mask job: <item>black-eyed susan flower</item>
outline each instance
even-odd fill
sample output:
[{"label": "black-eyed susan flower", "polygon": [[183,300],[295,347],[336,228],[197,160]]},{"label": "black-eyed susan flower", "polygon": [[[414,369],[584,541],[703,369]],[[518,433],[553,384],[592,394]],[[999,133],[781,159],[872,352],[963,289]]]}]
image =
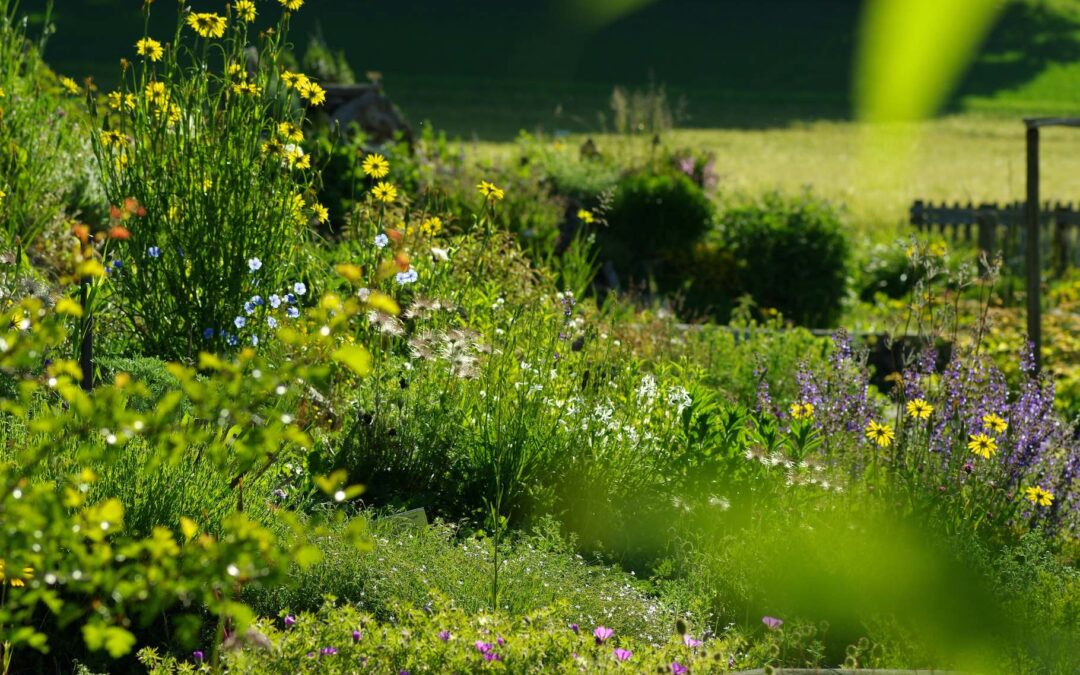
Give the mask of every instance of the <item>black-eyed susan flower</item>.
[{"label": "black-eyed susan flower", "polygon": [[137,54],[146,58],[153,62],[158,62],[164,57],[164,51],[161,43],[149,37],[140,39],[136,43],[136,50]]},{"label": "black-eyed susan flower", "polygon": [[381,181],[373,188],[372,193],[373,197],[377,200],[388,204],[393,203],[397,197],[397,190],[395,186],[384,181]]},{"label": "black-eyed susan flower", "polygon": [[106,130],[101,133],[101,142],[103,146],[108,147],[115,145],[122,145],[127,141],[126,136],[121,132],[117,130]]},{"label": "black-eyed susan flower", "polygon": [[286,142],[299,143],[304,140],[304,135],[301,128],[291,122],[285,121],[287,122],[281,122],[278,126],[278,133]]},{"label": "black-eyed susan flower", "polygon": [[298,92],[301,97],[309,102],[313,106],[318,106],[325,102],[326,98],[325,90],[318,84],[309,80],[302,86],[298,86]]},{"label": "black-eyed susan flower", "polygon": [[504,196],[504,191],[493,183],[486,181],[481,181],[477,186],[478,191],[490,202],[503,200]]},{"label": "black-eyed susan flower", "polygon": [[33,579],[34,575],[34,569],[28,566],[23,567],[19,576],[12,575],[9,577],[6,573],[5,561],[0,558],[0,586],[7,582],[10,586],[19,588],[25,586],[25,582]]},{"label": "black-eyed susan flower", "polygon": [[814,412],[814,404],[807,402],[796,402],[791,404],[789,411],[793,419],[797,420],[812,419]]},{"label": "black-eyed susan flower", "polygon": [[434,216],[425,219],[421,225],[421,230],[425,235],[429,237],[438,235],[441,231],[443,225],[441,220],[438,216]]},{"label": "black-eyed susan flower", "polygon": [[257,85],[251,82],[240,82],[232,85],[232,91],[238,95],[245,95],[256,96],[260,94],[261,90]]},{"label": "black-eyed susan flower", "polygon": [[233,8],[237,17],[242,21],[249,23],[255,20],[256,14],[256,8],[254,4],[251,0],[238,0],[234,3]]},{"label": "black-eyed susan flower", "polygon": [[130,110],[136,109],[136,99],[135,95],[130,93],[124,94],[118,91],[114,91],[109,93],[107,97],[107,105],[113,110],[119,110],[123,108]]},{"label": "black-eyed susan flower", "polygon": [[215,13],[190,13],[187,18],[188,25],[200,36],[204,38],[219,38],[223,37],[227,23],[225,18]]},{"label": "black-eyed susan flower", "polygon": [[59,78],[60,85],[68,92],[74,95],[78,95],[81,91],[79,85],[70,77],[63,76]]},{"label": "black-eyed susan flower", "polygon": [[164,82],[156,81],[147,82],[145,89],[146,98],[152,103],[158,106],[162,106],[166,104],[168,100],[168,92]]},{"label": "black-eyed susan flower", "polygon": [[1051,506],[1054,499],[1054,495],[1040,486],[1032,486],[1025,489],[1025,498],[1033,504],[1046,507]]},{"label": "black-eyed susan flower", "polygon": [[997,443],[995,439],[985,434],[974,434],[969,437],[968,447],[973,453],[986,459],[990,459],[997,450]]},{"label": "black-eyed susan flower", "polygon": [[887,424],[881,424],[873,420],[871,420],[866,428],[865,433],[867,439],[883,448],[889,447],[895,438],[895,433],[891,426]]},{"label": "black-eyed susan flower", "polygon": [[933,412],[934,407],[922,398],[917,398],[908,402],[906,406],[906,410],[909,417],[919,420],[927,420]]},{"label": "black-eyed susan flower", "polygon": [[286,70],[284,70],[281,75],[282,82],[289,88],[299,89],[310,85],[310,81],[308,77],[302,73],[296,73]]},{"label": "black-eyed susan flower", "polygon": [[985,426],[992,431],[999,434],[1006,432],[1008,428],[1008,423],[1003,418],[996,414],[993,413],[982,416],[982,421]]},{"label": "black-eyed susan flower", "polygon": [[302,6],[305,0],[278,0],[280,5],[284,8],[290,11],[298,11]]},{"label": "black-eyed susan flower", "polygon": [[385,157],[377,153],[371,153],[366,156],[362,164],[362,170],[368,176],[373,178],[380,179],[388,175],[391,167]]},{"label": "black-eyed susan flower", "polygon": [[294,144],[290,144],[284,148],[284,154],[286,162],[290,168],[299,169],[307,169],[311,167],[310,155],[305,154],[299,146]]}]

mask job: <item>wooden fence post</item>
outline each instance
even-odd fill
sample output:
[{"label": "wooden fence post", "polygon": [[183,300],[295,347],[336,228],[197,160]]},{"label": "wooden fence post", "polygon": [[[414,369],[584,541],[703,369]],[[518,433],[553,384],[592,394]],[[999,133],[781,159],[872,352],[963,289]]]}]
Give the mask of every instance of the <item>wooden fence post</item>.
[{"label": "wooden fence post", "polygon": [[1026,221],[1027,231],[1025,255],[1028,337],[1032,345],[1035,372],[1041,370],[1041,278],[1039,236],[1040,232],[1039,176],[1039,126],[1028,124],[1026,133],[1027,167]]}]

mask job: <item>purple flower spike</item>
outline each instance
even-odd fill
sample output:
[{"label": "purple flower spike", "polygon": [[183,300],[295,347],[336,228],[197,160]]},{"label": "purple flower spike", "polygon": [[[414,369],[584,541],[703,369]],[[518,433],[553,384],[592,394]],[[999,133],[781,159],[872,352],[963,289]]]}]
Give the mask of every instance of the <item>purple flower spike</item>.
[{"label": "purple flower spike", "polygon": [[501,661],[501,656],[495,652],[492,651],[484,653],[484,659],[487,661]]},{"label": "purple flower spike", "polygon": [[576,634],[578,634],[580,629],[578,623],[574,623],[570,625],[570,629]]},{"label": "purple flower spike", "polygon": [[685,666],[676,661],[674,661],[670,664],[670,668],[673,675],[686,675],[689,671],[688,667]]},{"label": "purple flower spike", "polygon": [[288,628],[293,626],[296,622],[295,616],[290,614],[285,617],[284,621],[284,625]]},{"label": "purple flower spike", "polygon": [[768,616],[764,616],[761,621],[770,629],[774,630],[780,628],[784,622],[780,619]]},{"label": "purple flower spike", "polygon": [[444,630],[439,632],[437,636],[441,641],[446,642],[450,640],[452,636],[451,632],[447,630]]},{"label": "purple flower spike", "polygon": [[497,644],[502,647],[505,643],[505,642],[504,638],[500,637],[497,637]]},{"label": "purple flower spike", "polygon": [[337,649],[333,647],[325,647],[320,650],[320,654],[325,656],[326,655],[333,655],[338,653]]},{"label": "purple flower spike", "polygon": [[193,659],[197,662],[203,662],[205,658],[204,654],[201,650],[197,650],[192,653]]},{"label": "purple flower spike", "polygon": [[352,633],[352,638],[354,642],[358,642],[362,637],[362,633],[358,630],[354,630]]},{"label": "purple flower spike", "polygon": [[492,650],[492,644],[481,641],[476,641],[474,644],[475,648],[482,654],[486,654]]},{"label": "purple flower spike", "polygon": [[689,634],[685,634],[683,638],[684,645],[690,648],[694,648],[699,647],[703,644],[702,641],[694,639]]},{"label": "purple flower spike", "polygon": [[614,649],[614,656],[618,661],[623,662],[630,660],[632,656],[632,651],[620,648]]},{"label": "purple flower spike", "polygon": [[593,632],[597,644],[601,644],[611,637],[614,633],[613,629],[602,626],[598,626]]}]

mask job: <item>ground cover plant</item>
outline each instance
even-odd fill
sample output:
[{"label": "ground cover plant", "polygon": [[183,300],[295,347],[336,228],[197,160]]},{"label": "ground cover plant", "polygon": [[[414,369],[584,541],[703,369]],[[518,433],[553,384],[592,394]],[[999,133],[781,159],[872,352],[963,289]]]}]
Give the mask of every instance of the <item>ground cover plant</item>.
[{"label": "ground cover plant", "polygon": [[[133,37],[114,90],[53,77],[12,5],[0,0],[3,93],[37,91],[67,105],[79,124],[41,127],[50,114],[13,94],[20,118],[0,117],[0,139],[27,145],[50,133],[59,150],[0,165],[0,213],[11,246],[25,245],[0,272],[0,673],[234,673],[605,672],[727,673],[756,668],[930,668],[972,672],[1073,673],[1079,649],[1080,436],[1067,414],[1076,399],[1065,372],[1038,371],[1009,301],[1010,270],[1000,260],[929,238],[867,244],[832,189],[728,192],[737,168],[673,129],[662,88],[624,97],[622,134],[588,139],[527,135],[496,153],[467,154],[433,131],[375,146],[361,130],[344,133],[307,117],[329,94],[314,70],[301,72],[290,57],[289,26],[307,7],[302,0],[179,3],[173,27],[163,28],[161,4],[145,2],[145,32]],[[105,206],[94,211],[85,193],[41,197],[53,165],[80,149]],[[1054,280],[1052,300],[1064,309],[1076,301],[1074,280]],[[885,354],[842,327],[874,322]],[[1046,352],[1064,371],[1072,354],[1063,341]]]}]

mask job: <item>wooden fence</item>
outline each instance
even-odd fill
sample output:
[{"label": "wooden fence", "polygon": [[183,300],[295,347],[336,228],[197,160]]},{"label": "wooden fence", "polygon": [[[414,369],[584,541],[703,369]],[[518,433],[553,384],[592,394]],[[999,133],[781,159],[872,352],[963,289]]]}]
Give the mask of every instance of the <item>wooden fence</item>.
[{"label": "wooden fence", "polygon": [[[1017,201],[1000,205],[996,203],[962,204],[958,202],[937,204],[917,199],[910,208],[910,223],[922,232],[938,234],[954,242],[976,243],[980,249],[992,254],[1002,253],[1006,264],[1016,268],[1023,267],[1026,241],[1025,203]],[[1044,202],[1040,211],[1040,260],[1058,275],[1071,266],[1080,266],[1080,210],[1071,203]]]}]

